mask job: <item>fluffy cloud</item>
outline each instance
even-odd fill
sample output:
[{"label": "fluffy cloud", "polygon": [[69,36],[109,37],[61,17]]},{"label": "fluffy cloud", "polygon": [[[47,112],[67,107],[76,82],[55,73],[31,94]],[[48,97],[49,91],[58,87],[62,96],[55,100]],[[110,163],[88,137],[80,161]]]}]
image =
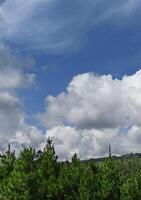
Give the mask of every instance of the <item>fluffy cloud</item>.
[{"label": "fluffy cloud", "polygon": [[[62,125],[63,126],[58,126],[48,130],[46,134],[46,139],[50,136],[53,140],[55,145],[55,148],[60,160],[70,159],[74,153],[78,153],[76,154],[82,159],[87,159],[95,157],[108,156],[108,150],[109,144],[111,144],[112,154],[116,155],[120,155],[125,153],[133,153],[140,152],[141,138],[141,126],[134,125],[129,128],[125,132],[119,128],[114,128],[94,129],[94,128],[87,130],[89,129],[77,129],[73,127]],[[46,144],[44,143],[40,146],[42,147]]]},{"label": "fluffy cloud", "polygon": [[[7,147],[10,139],[12,146],[12,147],[18,150],[23,144],[27,145],[31,145],[35,147],[39,147],[38,146],[42,141],[43,143],[43,137],[41,131],[36,128],[36,127],[28,125],[26,122],[26,115],[23,110],[23,106],[21,101],[20,99],[16,94],[16,93],[15,89],[24,87],[28,87],[32,85],[34,82],[35,77],[34,74],[27,72],[26,74],[24,71],[26,68],[23,66],[22,61],[19,57],[19,56],[14,55],[11,53],[9,48],[1,44],[0,49],[0,152],[4,151]],[[30,59],[28,59],[23,63],[29,65],[31,68],[32,64],[32,63]]]},{"label": "fluffy cloud", "polygon": [[85,128],[89,129],[94,128],[114,128],[123,125],[127,123],[141,125],[140,117],[141,105],[141,97],[140,93],[141,89],[141,70],[135,74],[131,76],[124,76],[121,80],[113,79],[111,75],[106,75],[100,76],[90,73],[83,74],[78,76],[74,77],[67,88],[67,92],[62,92],[56,97],[48,96],[46,100],[47,104],[47,109],[46,113],[42,115],[42,120],[46,126],[50,128],[63,124],[74,126],[80,129],[84,129]]},{"label": "fluffy cloud", "polygon": [[8,92],[1,91],[0,94],[0,152],[4,151],[7,147],[7,145],[10,139],[12,147],[16,149],[17,151],[23,144],[26,145],[30,145],[34,147],[38,147],[38,146],[42,141],[43,143],[43,137],[40,131],[35,127],[33,127],[29,125],[25,122],[26,117],[24,112],[22,110],[22,105],[19,98],[15,95],[11,94]]},{"label": "fluffy cloud", "polygon": [[23,48],[41,50],[46,49],[50,52],[56,53],[72,48],[75,44],[75,49],[80,48],[81,45],[84,38],[85,33],[98,23],[115,18],[120,19],[124,17],[134,16],[130,14],[137,13],[141,5],[140,0],[120,0],[116,2],[111,0],[103,1],[105,0],[100,1],[98,0],[94,1],[90,0],[85,1],[85,0],[70,1],[60,0],[29,0],[25,4],[25,0],[5,0],[2,5],[0,9],[0,27],[1,29],[0,38],[18,45]]},{"label": "fluffy cloud", "polygon": [[40,118],[43,124],[48,128],[47,135],[55,138],[57,150],[61,156],[65,153],[68,156],[75,151],[81,156],[85,158],[93,155],[104,155],[107,151],[107,147],[109,143],[112,143],[114,153],[122,153],[134,151],[139,151],[139,146],[141,143],[140,137],[141,123],[140,117],[141,109],[141,70],[130,76],[123,76],[121,80],[117,79],[113,79],[111,75],[105,75],[101,76],[91,73],[87,73],[75,76],[68,86],[65,92],[60,93],[57,97],[48,96],[46,100],[46,113],[40,114]]},{"label": "fluffy cloud", "polygon": [[[67,126],[61,125],[63,126],[58,126],[48,130],[46,134],[46,137],[50,136],[53,140],[54,142],[56,151],[59,156],[59,159],[63,160],[66,159],[70,159],[74,154],[75,153],[82,159],[94,158],[92,157],[97,156],[107,155],[108,145],[111,139],[116,140],[116,138],[118,134],[118,130],[116,129],[109,129],[97,130],[99,129],[83,130],[77,129],[74,127]],[[120,148],[119,147],[117,143],[116,142],[114,147],[113,152],[119,153]]]}]

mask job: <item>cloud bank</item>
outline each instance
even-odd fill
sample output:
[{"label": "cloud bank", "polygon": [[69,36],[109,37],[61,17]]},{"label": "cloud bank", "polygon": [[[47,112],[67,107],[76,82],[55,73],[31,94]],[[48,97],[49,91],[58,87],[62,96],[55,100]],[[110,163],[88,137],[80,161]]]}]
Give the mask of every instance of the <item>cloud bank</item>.
[{"label": "cloud bank", "polygon": [[64,158],[64,153],[66,157],[70,157],[72,153],[77,152],[80,157],[85,158],[96,156],[105,155],[108,150],[108,145],[111,144],[113,153],[117,154],[140,151],[141,139],[141,121],[140,117],[141,113],[141,70],[130,76],[123,76],[121,80],[117,79],[113,79],[111,75],[103,75],[101,76],[90,73],[81,74],[74,77],[67,87],[66,92],[61,92],[57,97],[49,96],[46,99],[46,112],[39,115],[39,117],[42,122],[48,129],[46,135],[53,137],[56,145],[56,149],[61,158]]},{"label": "cloud bank", "polygon": [[[29,72],[25,73],[24,70],[23,62],[18,56],[12,54],[9,48],[3,45],[0,45],[0,152],[4,152],[10,140],[12,147],[13,148],[14,148],[18,151],[21,147],[23,145],[31,145],[34,147],[38,147],[39,144],[44,141],[43,138],[41,131],[36,128],[36,127],[28,125],[26,122],[26,115],[23,110],[23,107],[21,99],[17,96],[16,91],[16,89],[21,88],[25,88],[31,87],[34,83],[35,79],[35,75],[34,74]],[[24,64],[31,66],[31,62],[32,63],[30,59],[28,59],[29,63],[26,61]]]},{"label": "cloud bank", "polygon": [[[141,70],[131,76],[124,76],[121,80],[113,79],[111,75],[107,75],[99,76],[92,73],[81,74],[73,78],[66,90],[55,97],[49,95],[46,100],[46,109],[45,113],[40,114],[39,118],[47,129],[45,137],[43,136],[41,131],[37,128],[26,123],[26,115],[23,110],[21,99],[16,95],[16,89],[21,88],[27,88],[33,85],[35,78],[34,73],[25,72],[25,66],[30,64],[21,61],[18,56],[13,54],[9,48],[4,45],[0,45],[0,139],[0,151],[4,150],[10,138],[13,147],[19,149],[21,145],[26,144],[42,148],[45,138],[49,136],[53,137],[57,152],[61,159],[69,158],[75,151],[82,158],[87,158],[106,154],[109,143],[111,143],[113,153],[119,153],[140,151],[141,137],[140,138],[141,126],[140,116],[141,110],[141,97],[140,93],[141,89]],[[24,0],[0,0],[0,39],[3,43],[12,45],[19,50],[44,51],[48,53],[61,53],[70,50],[79,49],[85,42],[86,33],[100,23],[107,22],[115,24],[118,22],[123,23],[128,20],[135,19],[140,16],[141,1],[137,0],[121,0],[117,1],[109,0],[106,1],[102,0],[76,0],[69,1],[63,0],[29,0],[25,2]]]},{"label": "cloud bank", "polygon": [[[51,95],[46,97],[46,112],[38,114],[38,118],[47,130],[45,136],[37,127],[30,125],[26,122],[26,115],[24,112],[22,102],[16,93],[16,89],[32,86],[35,80],[35,75],[27,70],[25,73],[24,67],[19,57],[12,54],[9,48],[1,44],[0,49],[0,132],[0,152],[5,150],[10,139],[12,147],[18,151],[23,145],[29,145],[38,148],[43,148],[47,137],[52,137],[55,145],[56,151],[60,159],[69,159],[76,152],[82,159],[86,159],[92,157],[107,155],[108,145],[112,144],[112,153],[119,154],[131,152],[140,152],[141,138],[141,122],[140,118],[141,108],[141,70],[130,76],[125,75],[120,79],[115,79],[110,75],[97,75],[93,73],[88,73],[80,74],[74,77],[64,92],[62,92],[55,97]],[[31,66],[31,59],[24,63]]]}]

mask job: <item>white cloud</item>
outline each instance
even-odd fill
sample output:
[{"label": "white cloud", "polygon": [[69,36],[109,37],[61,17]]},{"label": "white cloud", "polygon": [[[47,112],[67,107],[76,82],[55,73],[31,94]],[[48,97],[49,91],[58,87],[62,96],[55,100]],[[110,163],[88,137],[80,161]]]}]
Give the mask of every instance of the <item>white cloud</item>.
[{"label": "white cloud", "polygon": [[16,96],[7,92],[0,92],[0,152],[5,150],[10,140],[12,145],[12,148],[16,148],[16,150],[19,150],[22,146],[23,144],[28,145],[35,147],[39,147],[38,146],[42,141],[43,143],[43,136],[41,132],[35,127],[28,125],[25,121],[26,117],[24,112],[22,110],[22,105],[19,98]]},{"label": "white cloud", "polygon": [[[95,129],[87,130],[80,130],[73,127],[67,126],[62,125],[62,126],[55,127],[47,131],[46,137],[50,136],[53,139],[55,146],[56,151],[59,156],[59,159],[70,159],[76,152],[81,159],[85,159],[96,156],[107,155],[108,147],[108,145],[111,139],[115,139],[118,130],[110,129],[99,130]],[[118,151],[117,145],[116,145],[114,150]]]},{"label": "white cloud", "polygon": [[[81,130],[74,127],[66,126],[62,125],[48,130],[46,134],[46,139],[50,136],[53,140],[57,154],[61,160],[70,159],[74,153],[78,153],[76,154],[82,159],[86,159],[95,157],[108,156],[108,150],[109,144],[111,144],[112,154],[115,155],[119,155],[128,153],[132,153],[141,152],[140,150],[141,140],[141,126],[134,125],[127,130],[126,134],[123,130],[122,133],[119,128],[113,128],[97,129],[91,128],[93,129],[85,129]],[[45,145],[45,143],[44,142],[41,146],[41,147]]]},{"label": "white cloud", "polygon": [[38,128],[34,126],[28,125],[24,122],[25,123],[21,124],[20,128],[17,130],[16,131],[14,137],[11,138],[11,142],[12,148],[18,151],[21,150],[21,147],[26,146],[30,146],[37,149],[41,149],[40,148],[41,143],[46,142],[45,136],[43,135],[42,131],[38,129]]},{"label": "white cloud", "polygon": [[94,128],[108,128],[120,126],[125,124],[129,122],[132,124],[137,123],[135,124],[141,125],[140,117],[141,105],[141,97],[140,93],[141,89],[141,70],[135,74],[131,76],[125,76],[120,80],[116,79],[112,79],[111,75],[98,76],[92,73],[88,73],[76,76],[72,80],[67,88],[67,92],[62,92],[56,97],[48,96],[46,100],[47,104],[47,109],[46,113],[42,115],[42,120],[47,127],[51,128],[55,126],[61,125],[62,123],[74,126],[78,128],[85,128],[89,129]]},{"label": "white cloud", "polygon": [[[12,54],[9,48],[3,45],[0,45],[0,89],[12,89],[24,87],[27,87],[33,84],[35,80],[35,75],[32,73],[27,73],[27,74],[23,72],[23,64],[31,66],[32,64],[30,59],[24,60],[26,61],[19,59],[21,58],[17,56]],[[21,63],[24,62],[24,64]],[[25,65],[24,67],[26,67]]]},{"label": "white cloud", "polygon": [[66,92],[62,92],[56,97],[48,96],[46,100],[46,112],[39,115],[39,117],[44,125],[48,128],[47,135],[54,137],[57,144],[56,147],[58,153],[61,157],[65,156],[70,157],[71,152],[77,152],[80,156],[85,158],[90,157],[93,155],[104,155],[107,151],[107,147],[110,142],[112,144],[114,153],[122,153],[134,151],[140,151],[139,146],[141,143],[140,138],[141,122],[140,118],[141,108],[141,70],[130,76],[123,76],[121,80],[117,79],[113,79],[111,75],[105,75],[101,76],[91,73],[87,73],[75,76],[68,86]]},{"label": "white cloud", "polygon": [[31,83],[32,85],[35,79],[35,75],[34,74],[30,74],[24,75],[22,74],[21,70],[9,69],[3,69],[5,70],[1,70],[0,79],[0,89],[12,89],[24,87],[28,87]]},{"label": "white cloud", "polygon": [[123,18],[125,17],[129,17],[136,13],[139,9],[141,5],[140,0],[125,0],[113,1],[109,0],[105,1],[103,0],[99,1],[99,0],[94,1],[90,0],[85,1],[85,0],[70,1],[60,0],[39,0],[29,0],[25,2],[24,0],[5,0],[5,3],[1,6],[0,13],[0,25],[1,31],[0,35],[3,40],[10,41],[19,45],[20,47],[30,49],[38,49],[42,50],[45,49],[49,51],[47,52],[57,53],[71,48],[76,49],[80,47],[84,38],[85,33],[98,23],[108,20],[116,18],[120,19],[120,23],[124,21]]},{"label": "white cloud", "polygon": [[[28,72],[24,72],[25,69],[19,56],[13,55],[8,47],[4,46],[5,45],[0,45],[0,152],[4,151],[7,147],[9,140],[11,141],[12,145],[12,147],[17,149],[21,148],[22,144],[30,145],[38,147],[39,144],[43,141],[43,137],[40,130],[39,130],[35,127],[31,126],[26,123],[26,115],[23,110],[23,106],[21,101],[20,99],[16,94],[16,93],[15,89],[19,88],[28,87],[34,83],[35,78],[34,74]],[[32,66],[32,63],[30,59],[26,59],[24,63],[25,65],[29,63],[29,66]]]}]

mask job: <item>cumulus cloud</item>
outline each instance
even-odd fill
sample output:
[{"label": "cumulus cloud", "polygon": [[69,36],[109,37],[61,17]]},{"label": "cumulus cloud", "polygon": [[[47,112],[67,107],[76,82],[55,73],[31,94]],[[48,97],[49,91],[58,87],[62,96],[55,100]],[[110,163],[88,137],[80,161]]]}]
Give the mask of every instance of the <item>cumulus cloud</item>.
[{"label": "cumulus cloud", "polygon": [[[13,149],[14,147],[18,150],[24,144],[38,147],[38,146],[42,141],[43,143],[43,137],[41,131],[36,128],[36,127],[28,125],[26,122],[26,115],[23,110],[23,106],[21,101],[20,99],[16,94],[16,93],[15,89],[20,88],[27,87],[31,86],[34,83],[35,77],[34,73],[24,72],[26,68],[26,67],[23,66],[21,59],[17,56],[11,53],[10,49],[4,45],[0,45],[0,152],[4,151],[7,147],[10,139]],[[29,62],[25,61],[24,64],[29,64],[30,68],[32,65],[31,59],[27,59],[28,61]]]},{"label": "cumulus cloud", "polygon": [[20,100],[17,96],[12,93],[8,92],[0,91],[0,153],[6,150],[7,146],[9,142],[11,143],[11,147],[16,150],[17,153],[20,150],[22,146],[31,146],[35,148],[39,148],[40,144],[44,141],[44,137],[41,131],[37,128],[33,126],[27,124],[26,120],[26,116],[24,112],[23,113],[22,105]]},{"label": "cumulus cloud", "polygon": [[5,0],[2,5],[0,9],[0,27],[1,29],[0,38],[18,45],[23,48],[41,50],[46,49],[50,53],[57,53],[71,48],[75,49],[80,48],[86,32],[97,24],[106,20],[114,19],[121,19],[122,16],[122,23],[124,17],[129,17],[133,14],[137,13],[141,5],[140,0],[121,0],[117,1],[107,0],[108,1],[100,0],[102,1],[96,0],[97,1],[87,0],[88,1],[82,0],[73,1],[57,0],[29,0],[25,4],[25,0]]},{"label": "cumulus cloud", "polygon": [[[52,138],[55,145],[55,148],[60,160],[70,159],[76,152],[81,159],[85,159],[92,158],[96,156],[98,157],[103,155],[107,155],[108,145],[111,139],[115,139],[116,138],[118,134],[118,130],[116,129],[106,129],[100,130],[96,129],[86,130],[81,130],[74,127],[67,126],[61,125],[63,126],[58,126],[48,130],[46,134],[46,139],[49,135]],[[114,144],[116,144],[114,151],[116,150],[116,154],[119,148],[117,143]]]},{"label": "cumulus cloud", "polygon": [[25,114],[22,110],[22,105],[19,98],[15,95],[11,93],[2,91],[0,93],[0,152],[4,151],[6,149],[9,142],[10,141],[13,148],[17,150],[21,148],[23,144],[25,145],[29,145],[37,148],[40,143],[43,142],[43,136],[41,132],[35,127],[28,125],[25,120],[26,118]]},{"label": "cumulus cloud", "polygon": [[[141,121],[140,123],[141,99],[140,93],[141,87],[141,71],[139,71],[131,76],[124,76],[121,80],[113,79],[111,75],[106,75],[100,76],[89,73],[79,75],[73,78],[66,90],[55,97],[49,95],[46,100],[46,112],[39,115],[40,119],[47,129],[46,137],[50,136],[54,138],[57,151],[61,158],[69,157],[76,151],[81,158],[87,158],[95,155],[104,155],[107,151],[107,146],[112,140],[113,152],[118,153],[126,152],[135,151],[139,151],[140,139]],[[86,33],[98,24],[106,21],[115,23],[119,20],[121,24],[126,19],[139,17],[141,4],[140,0],[120,0],[116,1],[110,0],[105,1],[103,0],[76,0],[69,1],[63,0],[30,0],[26,1],[22,0],[0,0],[0,41],[15,46],[19,51],[24,49],[47,50],[47,53],[60,53],[72,49],[78,50],[85,41],[85,37]],[[6,46],[0,44],[0,139],[0,151],[4,149],[10,137],[13,146],[18,149],[20,145],[26,144],[35,146],[39,146],[40,143],[44,142],[44,138],[40,130],[33,126],[26,124],[26,117],[23,111],[21,100],[15,93],[15,89],[19,88],[28,87],[34,83],[35,79],[35,75],[26,71],[23,65],[33,65],[33,60],[31,59],[24,61],[16,55]]]},{"label": "cumulus cloud", "polygon": [[61,156],[65,152],[68,157],[70,153],[75,151],[84,157],[90,157],[93,155],[104,155],[107,151],[109,142],[113,144],[113,149],[114,153],[119,153],[135,151],[139,151],[139,145],[141,144],[140,137],[141,122],[140,118],[141,108],[141,70],[140,70],[131,76],[124,75],[121,80],[119,79],[113,79],[111,75],[96,75],[92,73],[86,73],[75,76],[68,86],[65,92],[60,93],[57,97],[49,96],[46,99],[46,112],[39,115],[42,122],[48,129],[47,134],[55,138],[57,150]]},{"label": "cumulus cloud", "polygon": [[140,117],[141,105],[141,97],[140,93],[141,89],[141,70],[131,76],[124,76],[121,80],[113,79],[111,75],[107,75],[99,76],[92,73],[87,73],[75,76],[68,86],[67,88],[67,92],[62,92],[56,97],[48,96],[46,100],[47,105],[47,109],[46,113],[42,115],[42,120],[47,127],[51,128],[55,126],[61,125],[62,123],[74,126],[80,129],[87,128],[87,129],[96,128],[114,128],[121,125],[129,122],[133,124],[141,125]]}]

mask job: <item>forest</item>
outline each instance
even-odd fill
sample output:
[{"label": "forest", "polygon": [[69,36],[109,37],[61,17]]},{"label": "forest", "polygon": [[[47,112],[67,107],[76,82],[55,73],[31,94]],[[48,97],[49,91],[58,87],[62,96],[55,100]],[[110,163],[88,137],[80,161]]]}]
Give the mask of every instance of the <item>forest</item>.
[{"label": "forest", "polygon": [[141,200],[141,158],[126,158],[116,159],[112,157],[107,158],[100,162],[96,162],[95,160],[81,161],[75,153],[71,160],[71,161],[60,162],[57,158],[52,140],[48,139],[45,147],[43,151],[37,151],[33,148],[27,147],[22,148],[18,156],[11,149],[9,144],[8,146],[8,150],[4,153],[0,155],[0,200]]}]

